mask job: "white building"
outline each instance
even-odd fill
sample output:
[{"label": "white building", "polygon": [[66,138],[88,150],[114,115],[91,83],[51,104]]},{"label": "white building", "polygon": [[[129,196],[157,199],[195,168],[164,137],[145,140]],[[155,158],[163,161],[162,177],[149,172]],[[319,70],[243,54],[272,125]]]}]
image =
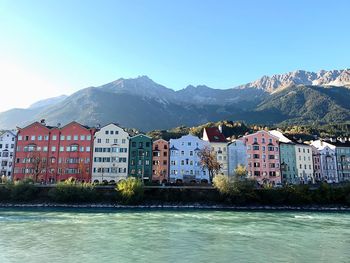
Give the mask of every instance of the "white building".
[{"label": "white building", "polygon": [[237,139],[228,144],[228,173],[229,177],[234,175],[234,170],[240,165],[247,167],[247,149],[245,144],[243,140],[241,139]]},{"label": "white building", "polygon": [[200,182],[204,180],[209,182],[209,176],[208,171],[201,166],[200,159],[198,155],[198,152],[205,147],[209,147],[209,143],[206,142],[193,135],[185,135],[178,139],[170,139],[170,181],[173,182],[179,181],[184,182]]},{"label": "white building", "polygon": [[335,146],[321,140],[317,140],[312,142],[311,141],[311,145],[315,147],[319,153],[320,163],[321,176],[322,180],[326,180],[326,181],[331,183],[335,182],[339,182],[338,174],[337,171],[336,152],[336,148]]},{"label": "white building", "polygon": [[11,179],[12,177],[13,164],[16,139],[16,133],[17,132],[8,130],[0,133],[0,173],[1,177],[5,175],[7,179]]},{"label": "white building", "polygon": [[129,141],[129,134],[120,127],[115,124],[110,124],[103,127],[97,132],[95,133],[94,144],[93,156],[92,175],[92,182],[117,182],[121,180],[126,178],[128,174],[128,163]]},{"label": "white building", "polygon": [[228,162],[227,145],[228,143],[226,139],[222,133],[222,126],[219,126],[219,128],[215,127],[210,127],[204,128],[203,133],[203,140],[209,142],[211,149],[215,152],[218,163],[220,163],[221,169],[219,173],[220,174],[228,175]]},{"label": "white building", "polygon": [[296,162],[296,163],[298,183],[303,184],[309,183],[313,183],[315,182],[314,175],[313,162],[312,147],[309,145],[298,143],[295,144]]}]

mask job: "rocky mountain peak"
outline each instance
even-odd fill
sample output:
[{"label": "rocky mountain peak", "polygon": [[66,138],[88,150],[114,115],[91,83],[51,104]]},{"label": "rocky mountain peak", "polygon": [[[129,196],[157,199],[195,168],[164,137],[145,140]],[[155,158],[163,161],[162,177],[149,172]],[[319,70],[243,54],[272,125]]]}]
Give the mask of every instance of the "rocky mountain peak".
[{"label": "rocky mountain peak", "polygon": [[290,72],[283,74],[278,74],[270,76],[264,76],[257,80],[247,84],[239,86],[240,89],[251,88],[261,89],[270,93],[272,93],[294,85],[323,85],[344,86],[350,84],[350,69],[345,69],[343,70],[332,70],[330,71],[322,70],[316,73],[302,70],[298,70]]}]

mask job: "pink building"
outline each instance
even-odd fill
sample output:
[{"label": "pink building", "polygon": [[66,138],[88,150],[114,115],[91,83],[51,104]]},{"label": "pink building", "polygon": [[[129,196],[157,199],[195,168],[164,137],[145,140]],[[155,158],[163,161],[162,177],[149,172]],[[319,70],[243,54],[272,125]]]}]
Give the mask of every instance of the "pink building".
[{"label": "pink building", "polygon": [[279,141],[278,137],[272,135],[266,131],[258,131],[256,133],[244,136],[245,143],[246,143],[247,150],[248,166],[247,164],[248,176],[249,178],[257,180],[261,184],[270,184],[274,185],[277,183],[281,183],[280,164],[280,160]]}]

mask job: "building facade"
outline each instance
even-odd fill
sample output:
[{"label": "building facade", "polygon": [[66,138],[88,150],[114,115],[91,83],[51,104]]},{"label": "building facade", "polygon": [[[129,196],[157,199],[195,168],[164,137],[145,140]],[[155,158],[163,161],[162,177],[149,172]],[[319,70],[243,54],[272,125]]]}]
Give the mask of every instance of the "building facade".
[{"label": "building facade", "polygon": [[169,142],[166,141],[162,139],[160,139],[153,142],[153,149],[152,176],[152,180],[160,183],[169,181]]},{"label": "building facade", "polygon": [[336,147],[337,170],[338,175],[339,179],[339,182],[348,181],[350,181],[350,141],[347,140],[342,138],[343,139],[337,140],[332,141],[334,142],[327,142],[329,143]]},{"label": "building facade", "polygon": [[287,143],[286,142],[282,142],[281,144],[280,142],[280,157],[281,175],[281,179],[283,184],[295,184],[298,182],[297,175],[296,155],[295,148],[295,144],[291,142]]},{"label": "building facade", "polygon": [[15,149],[16,137],[16,132],[14,131],[8,130],[1,133],[0,136],[0,175],[3,179],[7,180],[11,180],[12,179],[12,175],[14,160]]},{"label": "building facade", "polygon": [[335,146],[331,144],[321,140],[318,140],[311,142],[311,145],[315,147],[319,153],[320,161],[320,165],[321,175],[322,181],[326,181],[330,183],[335,183],[339,182],[338,174],[337,171],[337,167],[336,148]]},{"label": "building facade", "polygon": [[297,143],[295,146],[296,159],[297,175],[298,181],[295,183],[301,184],[315,183],[314,175],[313,162],[313,155],[311,146],[306,144]]},{"label": "building facade", "polygon": [[244,136],[245,143],[247,147],[248,164],[247,168],[248,172],[248,177],[256,180],[260,184],[269,184],[274,185],[277,183],[281,183],[280,164],[280,160],[279,139],[275,136],[264,130],[248,135]]},{"label": "building facade", "polygon": [[108,124],[95,133],[94,140],[93,158],[92,171],[92,182],[99,183],[99,182],[110,183],[116,183],[122,180],[127,178],[128,174],[129,145],[129,134],[116,124]]},{"label": "building facade", "polygon": [[221,169],[219,173],[223,174],[227,176],[228,174],[228,154],[227,147],[228,143],[226,139],[222,133],[222,129],[220,125],[217,129],[217,127],[210,127],[204,128],[203,133],[203,140],[209,142],[212,151],[215,152],[217,160],[220,163]]},{"label": "building facade", "polygon": [[171,182],[209,182],[209,174],[207,170],[203,168],[201,164],[199,154],[198,156],[199,151],[205,147],[210,147],[209,143],[198,138],[198,137],[191,135],[185,135],[178,139],[171,139],[169,143],[170,143],[170,178],[169,178]]},{"label": "building facade", "polygon": [[131,137],[129,143],[129,156],[128,171],[129,175],[140,179],[144,181],[152,181],[152,138],[147,136],[143,134],[138,134],[138,135]]},{"label": "building facade", "polygon": [[317,149],[317,148],[312,145],[311,146],[312,151],[313,169],[314,179],[315,183],[321,182],[323,179],[321,172],[321,168],[320,153]]},{"label": "building facade", "polygon": [[45,125],[44,121],[36,122],[24,128],[19,129],[17,135],[15,160],[14,169],[14,180],[20,180],[26,177],[31,177],[36,181],[46,183],[53,183],[65,180],[72,177],[79,181],[86,182],[91,182],[91,176],[92,155],[93,139],[95,129],[84,126],[76,122],[72,122],[62,127],[54,127]]},{"label": "building facade", "polygon": [[234,176],[235,170],[239,165],[241,165],[247,168],[247,149],[243,139],[238,139],[229,143],[227,147],[228,151],[228,175],[230,176]]}]

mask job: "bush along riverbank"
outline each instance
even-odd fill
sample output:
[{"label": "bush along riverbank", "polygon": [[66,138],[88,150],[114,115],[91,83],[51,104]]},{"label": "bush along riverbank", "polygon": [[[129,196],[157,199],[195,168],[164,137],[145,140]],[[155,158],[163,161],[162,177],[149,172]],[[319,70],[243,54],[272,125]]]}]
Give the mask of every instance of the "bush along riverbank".
[{"label": "bush along riverbank", "polygon": [[63,204],[70,205],[99,204],[109,206],[123,205],[138,206],[191,206],[195,205],[206,207],[263,207],[267,206],[278,207],[350,207],[350,184],[334,187],[332,185],[322,184],[317,189],[310,189],[308,185],[296,185],[279,188],[256,189],[254,181],[229,179],[226,177],[218,176],[214,178],[214,188],[183,188],[159,187],[145,188],[140,180],[133,178],[129,178],[117,184],[116,187],[100,187],[92,184],[84,183],[78,183],[73,180],[68,180],[58,184],[54,187],[45,187],[36,185],[30,180],[26,180],[13,183],[8,183],[0,186],[0,204]]}]

